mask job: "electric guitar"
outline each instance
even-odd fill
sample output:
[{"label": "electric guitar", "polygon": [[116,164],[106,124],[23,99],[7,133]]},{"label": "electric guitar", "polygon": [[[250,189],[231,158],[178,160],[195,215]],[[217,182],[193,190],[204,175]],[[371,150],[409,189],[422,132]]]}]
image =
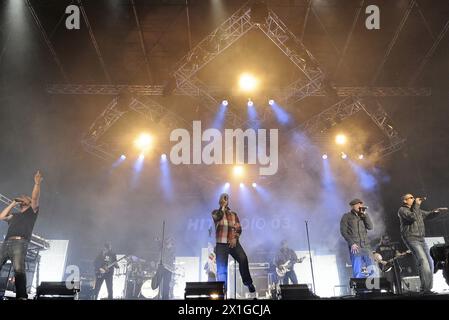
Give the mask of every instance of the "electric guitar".
[{"label": "electric guitar", "polygon": [[383,272],[385,273],[391,271],[394,265],[394,261],[397,259],[401,258],[409,254],[411,254],[411,252],[412,251],[408,250],[407,251],[400,253],[393,258],[386,261],[383,260],[381,255],[379,253],[376,260],[378,263],[379,269]]},{"label": "electric guitar", "polygon": [[119,259],[115,261],[108,264],[106,264],[99,268],[96,273],[97,273],[97,276],[100,276],[108,272],[110,268],[115,266],[119,261],[124,260],[129,258],[131,256],[124,256]]},{"label": "electric guitar", "polygon": [[284,277],[287,272],[291,271],[295,263],[302,263],[306,257],[307,256],[303,256],[292,263],[291,260],[286,261],[285,263],[281,265],[276,267],[276,271],[277,275],[281,278]]}]

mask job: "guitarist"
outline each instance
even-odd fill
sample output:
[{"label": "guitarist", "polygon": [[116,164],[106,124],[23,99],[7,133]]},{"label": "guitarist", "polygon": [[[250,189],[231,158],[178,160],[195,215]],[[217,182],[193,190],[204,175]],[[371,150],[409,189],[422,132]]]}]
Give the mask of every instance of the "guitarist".
[{"label": "guitarist", "polygon": [[276,268],[282,270],[286,271],[285,276],[278,280],[282,280],[282,284],[288,284],[289,280],[294,284],[298,284],[297,276],[294,270],[294,264],[298,262],[302,262],[302,258],[300,261],[296,254],[292,249],[288,247],[288,244],[286,240],[281,240],[281,246],[275,258],[275,264]]},{"label": "guitarist", "polygon": [[394,275],[394,270],[390,270],[386,269],[387,263],[389,261],[400,255],[399,251],[397,249],[395,244],[390,242],[390,237],[387,235],[382,235],[380,242],[375,249],[374,254],[374,258],[379,264],[381,277],[385,277],[392,285],[395,279]]},{"label": "guitarist", "polygon": [[117,260],[116,254],[112,251],[111,244],[106,243],[101,251],[96,258],[94,262],[96,277],[94,293],[94,300],[97,300],[103,281],[105,281],[108,293],[108,299],[113,300],[113,280],[114,268],[119,268],[117,264],[115,263]]}]

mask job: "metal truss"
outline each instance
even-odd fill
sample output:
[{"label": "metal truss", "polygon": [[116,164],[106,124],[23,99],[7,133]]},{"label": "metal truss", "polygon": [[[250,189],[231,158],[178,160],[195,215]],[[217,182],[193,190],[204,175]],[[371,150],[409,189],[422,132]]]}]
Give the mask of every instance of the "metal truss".
[{"label": "metal truss", "polygon": [[331,107],[325,110],[306,121],[295,129],[298,129],[309,136],[312,137],[318,134],[322,134],[345,119],[355,114],[363,109],[363,107],[359,100],[353,97],[348,97],[331,106]]},{"label": "metal truss", "polygon": [[[177,91],[193,97],[199,97],[204,99],[198,99],[199,104],[215,113],[219,104],[217,100],[208,91],[194,76],[199,71],[247,33],[256,26],[251,22],[250,9],[247,3],[237,11],[217,28],[207,36],[176,64],[173,74]],[[233,126],[243,125],[244,121],[237,115],[228,109],[225,112],[225,120]]]},{"label": "metal truss", "polygon": [[283,103],[290,103],[289,99],[294,97],[295,101],[298,101],[308,96],[321,89],[321,82],[324,78],[324,74],[320,68],[318,63],[311,53],[307,50],[303,44],[287,27],[273,11],[269,9],[269,14],[264,24],[257,24],[257,26],[302,72],[307,80],[306,83],[302,78],[289,85],[285,91],[283,96],[277,98]]},{"label": "metal truss", "polygon": [[[251,18],[251,9],[247,3],[207,36],[175,65],[172,81],[174,82],[173,94],[196,97],[200,105],[216,113],[219,103],[214,96],[221,88],[209,88],[194,76],[208,64],[251,30],[258,27],[290,60],[305,76],[294,82],[275,96],[279,102],[284,105],[298,101],[308,96],[322,96],[328,94],[330,89],[338,96],[347,97],[304,123],[299,128],[310,135],[321,133],[361,110],[365,111],[376,124],[387,136],[390,143],[386,148],[392,152],[401,144],[394,144],[402,140],[394,129],[385,111],[380,105],[373,112],[362,104],[359,97],[368,96],[413,96],[430,95],[430,89],[424,88],[378,87],[373,88],[361,87],[346,87],[334,88],[325,84],[325,76],[318,63],[314,57],[287,27],[272,10],[268,10],[268,14],[263,23],[253,22]],[[167,114],[167,110],[156,102],[148,100],[147,104],[134,100],[127,111],[116,110],[117,101],[113,101],[92,126],[87,137],[83,141],[86,150],[104,158],[108,153],[109,146],[99,144],[98,138],[116,121],[126,112],[131,110],[142,113],[153,121],[165,119],[170,126],[176,123],[175,115],[161,117]],[[164,86],[113,86],[93,85],[89,86],[81,85],[54,85],[47,88],[49,93],[76,94],[117,94],[126,87],[135,94],[148,96],[164,94]],[[237,126],[252,125],[253,120],[245,122],[228,108],[225,115],[227,125]],[[257,120],[258,124],[273,117],[271,108],[264,108],[260,113]]]},{"label": "metal truss", "polygon": [[119,151],[113,144],[101,142],[101,138],[113,125],[117,121],[126,113],[131,112],[136,112],[140,114],[149,121],[160,124],[169,129],[184,128],[189,125],[185,120],[152,99],[146,98],[133,99],[128,106],[121,106],[124,110],[118,109],[117,98],[111,101],[107,107],[91,126],[87,135],[83,138],[82,143],[83,149],[93,155],[104,160],[109,161],[116,159]]},{"label": "metal truss", "polygon": [[[164,85],[106,85],[68,84],[52,84],[47,86],[46,90],[48,94],[73,95],[118,95],[122,90],[127,89],[136,95],[143,96],[163,96]],[[349,86],[341,86],[335,88],[338,96],[343,97],[353,96],[380,97],[395,97],[418,96],[431,96],[432,93],[431,88],[425,87],[371,87]],[[183,96],[203,96],[202,90],[206,92],[211,96],[222,95],[227,91],[217,86],[206,86],[199,88],[196,84],[189,87],[183,86],[182,90],[176,89],[173,94]],[[301,93],[296,93],[302,88],[311,84],[303,80],[295,82],[296,88],[290,88],[293,84],[282,90],[273,90],[273,95],[283,97],[289,95],[293,97],[297,94],[301,97]],[[307,87],[304,95],[317,97],[326,95],[325,91],[321,89],[317,91]]]},{"label": "metal truss", "polygon": [[388,140],[389,139],[380,142],[372,147],[372,150],[377,153],[377,155],[379,159],[385,157],[398,151],[402,149],[405,145],[407,141],[407,139],[403,138],[401,138],[394,141]]},{"label": "metal truss", "polygon": [[377,105],[373,108],[368,108],[366,105],[362,105],[364,110],[372,120],[379,128],[388,138],[388,139],[392,141],[400,139],[400,135],[395,129],[391,120],[381,104],[376,100]]},{"label": "metal truss", "polygon": [[298,129],[312,138],[317,135],[322,134],[345,119],[363,110],[387,137],[387,139],[375,145],[374,148],[380,158],[393,153],[401,149],[406,144],[406,139],[401,137],[394,127],[393,123],[382,106],[378,101],[375,108],[369,108],[358,97],[348,97],[306,121],[297,128]]},{"label": "metal truss", "polygon": [[114,98],[108,105],[106,109],[100,114],[91,126],[88,132],[87,137],[90,139],[97,141],[116,121],[126,113],[129,111],[127,110],[121,110],[117,108],[118,98]]},{"label": "metal truss", "polygon": [[129,106],[130,109],[142,115],[146,119],[153,122],[158,123],[163,123],[165,128],[172,130],[178,128],[185,128],[191,125],[185,120],[179,116],[175,113],[167,109],[163,106],[155,101],[147,98],[143,101],[139,99],[134,99]]},{"label": "metal truss", "polygon": [[376,145],[379,158],[381,158],[391,154],[401,149],[405,145],[407,140],[401,137],[394,127],[394,125],[391,119],[380,103],[376,100],[376,106],[373,108],[369,108],[363,104],[363,109],[372,120],[387,137],[386,141],[383,141]]},{"label": "metal truss", "polygon": [[257,27],[289,58],[291,62],[297,66],[304,74],[309,81],[313,81],[317,76],[321,76],[323,73],[320,68],[318,63],[309,51],[305,47],[302,43],[287,27],[273,11],[269,9],[269,15],[264,24],[257,24]]},{"label": "metal truss", "polygon": [[184,83],[210,62],[238,40],[255,26],[251,21],[250,9],[246,4],[243,7],[238,10],[229,18],[205,38],[177,63],[173,74],[175,78],[177,88],[182,87]]},{"label": "metal truss", "polygon": [[104,160],[110,160],[114,158],[114,156],[109,149],[111,149],[109,145],[100,143],[99,140],[110,127],[126,113],[129,111],[127,110],[121,110],[117,108],[118,102],[118,98],[116,97],[109,103],[105,110],[101,113],[90,127],[88,132],[82,140],[81,143],[84,149],[88,152]]},{"label": "metal truss", "polygon": [[1,194],[0,195],[0,202],[5,203],[3,204],[9,205],[12,201],[12,200],[5,196]]}]

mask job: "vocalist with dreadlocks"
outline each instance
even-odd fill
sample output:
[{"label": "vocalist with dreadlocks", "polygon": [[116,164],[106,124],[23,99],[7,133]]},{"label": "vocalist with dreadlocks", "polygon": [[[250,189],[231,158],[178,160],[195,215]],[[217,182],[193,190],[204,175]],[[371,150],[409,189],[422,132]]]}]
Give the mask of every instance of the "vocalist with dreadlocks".
[{"label": "vocalist with dreadlocks", "polygon": [[231,255],[239,264],[239,270],[244,285],[248,287],[250,293],[255,293],[255,288],[250,273],[247,255],[241,245],[239,240],[242,230],[237,213],[233,211],[229,208],[229,195],[225,193],[219,197],[219,209],[213,211],[212,215],[215,226],[216,234],[216,251],[217,273],[217,281],[225,281],[225,288],[227,281],[228,255]]}]

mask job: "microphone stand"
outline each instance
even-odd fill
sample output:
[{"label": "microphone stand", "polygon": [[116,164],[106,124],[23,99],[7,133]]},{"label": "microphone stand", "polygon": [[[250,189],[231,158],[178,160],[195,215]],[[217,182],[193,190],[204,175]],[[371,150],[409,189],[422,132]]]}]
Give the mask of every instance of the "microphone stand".
[{"label": "microphone stand", "polygon": [[237,262],[234,258],[234,297],[235,301],[236,299],[237,288],[236,283],[237,275],[236,277],[237,269]]},{"label": "microphone stand", "polygon": [[164,287],[164,282],[163,284],[165,270],[162,270],[164,267],[163,264],[163,256],[165,232],[165,219],[163,222],[162,230],[161,249],[160,263],[159,266],[160,270],[163,272],[162,276],[162,280],[160,284],[159,285],[159,293],[158,295],[160,301],[162,298],[162,291]]},{"label": "microphone stand", "polygon": [[305,224],[307,237],[308,248],[310,264],[311,268],[312,282],[313,288],[313,292],[315,295],[315,285],[314,272],[312,258],[311,253],[310,242],[308,226],[308,222],[309,221],[305,220]]}]

